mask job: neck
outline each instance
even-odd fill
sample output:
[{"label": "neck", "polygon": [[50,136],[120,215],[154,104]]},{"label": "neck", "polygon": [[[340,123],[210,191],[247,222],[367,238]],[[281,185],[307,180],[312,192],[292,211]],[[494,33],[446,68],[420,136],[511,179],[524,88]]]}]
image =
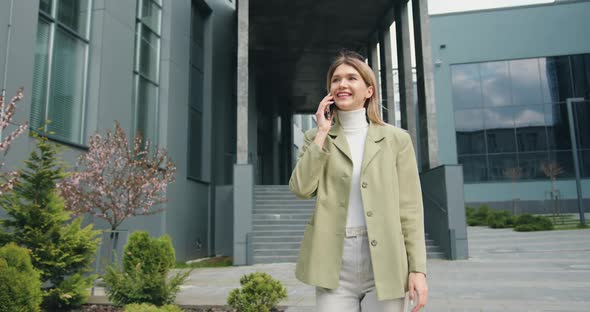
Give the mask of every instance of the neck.
[{"label": "neck", "polygon": [[338,110],[338,117],[343,129],[349,129],[364,128],[368,126],[368,123],[366,119],[366,111],[365,107],[360,109],[351,111],[346,111]]}]

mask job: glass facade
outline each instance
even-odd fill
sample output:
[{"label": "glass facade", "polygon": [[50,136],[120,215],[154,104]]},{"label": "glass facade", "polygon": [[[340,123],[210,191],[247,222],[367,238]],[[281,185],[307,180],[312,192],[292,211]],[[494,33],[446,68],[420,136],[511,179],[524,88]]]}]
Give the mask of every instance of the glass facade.
[{"label": "glass facade", "polygon": [[40,130],[50,137],[70,143],[83,144],[85,98],[89,36],[89,28],[91,1],[69,0],[39,1],[39,13],[37,30],[31,111],[30,120],[32,128]]},{"label": "glass facade", "polygon": [[512,179],[507,173],[510,169],[519,168],[522,173],[520,180],[547,179],[542,169],[542,165],[548,163],[556,163],[564,169],[557,179],[569,179],[574,177],[573,158],[566,102],[567,98],[585,98],[583,102],[574,102],[573,107],[574,122],[579,153],[581,175],[586,178],[590,178],[590,54],[573,55],[451,65],[451,73],[458,160],[463,166],[465,183],[504,181]]},{"label": "glass facade", "polygon": [[188,133],[189,143],[189,148],[188,163],[189,171],[188,176],[195,179],[202,180],[206,178],[203,171],[203,153],[204,149],[203,144],[203,119],[204,109],[203,105],[204,73],[204,50],[205,30],[206,14],[200,10],[196,4],[193,4],[191,15],[191,39],[190,64],[190,84],[189,127]]},{"label": "glass facade", "polygon": [[161,33],[161,22],[162,6],[160,0],[137,0],[135,50],[134,79],[134,98],[135,112],[134,123],[135,133],[139,133],[145,138],[157,144],[158,114],[160,49]]}]

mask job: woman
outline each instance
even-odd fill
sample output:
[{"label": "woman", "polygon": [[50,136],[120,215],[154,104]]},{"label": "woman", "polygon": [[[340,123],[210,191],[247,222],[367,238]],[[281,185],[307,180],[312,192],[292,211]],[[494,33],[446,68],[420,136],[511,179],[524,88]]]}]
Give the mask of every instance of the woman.
[{"label": "woman", "polygon": [[[316,207],[304,234],[295,276],[304,283],[316,286],[316,305],[319,312],[335,311],[339,312],[360,311],[381,312],[406,311],[409,297],[412,305],[416,291],[418,300],[412,312],[419,311],[427,302],[426,259],[421,191],[413,146],[407,132],[384,123],[380,118],[377,92],[374,73],[359,54],[343,51],[329,67],[327,78],[328,95],[320,102],[316,113],[317,127],[305,133],[305,142],[290,180],[290,189],[301,198],[316,198]],[[331,104],[337,107],[333,115],[328,115]]]}]

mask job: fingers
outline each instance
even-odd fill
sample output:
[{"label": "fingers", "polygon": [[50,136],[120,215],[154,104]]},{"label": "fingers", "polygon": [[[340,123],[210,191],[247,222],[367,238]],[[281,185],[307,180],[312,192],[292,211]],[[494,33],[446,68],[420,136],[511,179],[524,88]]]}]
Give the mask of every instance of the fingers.
[{"label": "fingers", "polygon": [[333,97],[332,95],[328,94],[322,100],[319,104],[315,115],[318,122],[318,125],[323,124],[326,120],[331,122],[332,118],[331,116],[330,119],[325,118],[325,114],[329,109],[329,105],[333,105],[334,104]]},{"label": "fingers", "polygon": [[318,107],[316,114],[317,115],[321,113],[323,116],[323,114],[328,106],[334,103],[332,95],[329,94],[325,96],[319,104]]},{"label": "fingers", "polygon": [[[417,293],[418,301],[416,305],[412,310],[412,312],[417,312],[421,310],[427,303],[428,293],[428,289],[425,287],[415,287],[415,292]],[[410,297],[413,298],[414,296],[414,291],[410,292]],[[411,305],[413,305],[413,301],[411,298]]]}]

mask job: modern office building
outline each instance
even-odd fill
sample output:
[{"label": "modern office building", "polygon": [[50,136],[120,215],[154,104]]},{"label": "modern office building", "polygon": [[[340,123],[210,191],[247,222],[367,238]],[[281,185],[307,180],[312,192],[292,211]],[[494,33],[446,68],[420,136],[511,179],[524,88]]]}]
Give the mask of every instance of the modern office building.
[{"label": "modern office building", "polygon": [[[292,118],[294,115],[313,113],[325,92],[324,76],[334,54],[344,47],[364,53],[379,78],[385,120],[409,130],[419,158],[424,197],[427,231],[448,259],[467,257],[464,203],[506,207],[517,193],[521,206],[531,210],[544,201],[549,184],[539,168],[542,161],[556,161],[564,170],[556,182],[567,209],[574,210],[576,190],[565,103],[568,98],[588,98],[590,41],[585,40],[585,30],[590,28],[590,2],[572,1],[516,8],[427,16],[427,0],[331,1],[239,0],[7,0],[0,1],[0,82],[8,97],[24,85],[26,98],[18,105],[15,122],[29,121],[32,127],[46,127],[52,140],[64,146],[63,158],[70,163],[87,150],[89,135],[113,127],[116,119],[130,135],[140,132],[161,147],[167,148],[177,166],[176,182],[170,186],[164,212],[147,217],[132,217],[119,228],[131,231],[144,228],[154,235],[170,234],[180,261],[220,254],[233,256],[235,265],[271,261],[293,261],[304,226],[313,213],[309,202],[300,207],[288,198],[287,184],[301,139],[301,131],[313,126],[313,118]],[[583,192],[590,192],[589,110],[577,101],[575,114]],[[5,160],[7,168],[18,168],[34,147],[33,140],[25,135],[18,138]],[[514,184],[504,172],[509,168],[521,168],[521,176]],[[99,219],[86,218],[100,228],[108,227]],[[411,48],[411,33],[416,38],[414,53]]]},{"label": "modern office building", "polygon": [[[90,135],[113,128],[118,120],[129,135],[142,134],[160,147],[166,148],[177,166],[176,181],[168,187],[165,211],[155,215],[129,218],[118,228],[130,232],[140,229],[147,230],[153,235],[170,234],[180,261],[219,254],[233,255],[235,264],[269,261],[288,261],[293,258],[265,258],[264,250],[255,250],[262,229],[290,227],[283,222],[306,223],[309,217],[286,219],[286,215],[255,212],[257,185],[286,185],[294,162],[293,147],[302,144],[292,133],[292,115],[313,112],[324,91],[324,76],[332,57],[343,47],[363,52],[375,68],[380,66],[384,106],[393,105],[392,62],[390,24],[395,20],[400,21],[397,28],[401,79],[400,90],[412,90],[408,12],[414,11],[417,42],[417,94],[401,92],[400,103],[419,101],[425,110],[420,114],[411,105],[401,117],[420,148],[423,168],[427,169],[438,165],[436,141],[432,69],[429,46],[427,1],[419,0],[409,6],[407,1],[379,1],[363,4],[356,1],[320,2],[315,1],[207,0],[8,0],[0,2],[0,83],[7,97],[13,95],[19,87],[24,86],[25,98],[19,103],[14,122],[29,121],[32,128],[45,128],[51,140],[63,146],[63,159],[70,163],[87,150]],[[33,139],[24,135],[17,139],[5,160],[6,168],[18,168],[34,147]],[[298,244],[301,234],[296,223],[293,227],[291,245]],[[87,221],[103,229],[109,228],[102,220],[86,216]],[[306,118],[296,125],[300,130],[312,127],[313,119]],[[418,127],[423,129],[421,138],[416,137]],[[271,218],[283,223],[264,223]],[[386,120],[396,120],[384,112]],[[281,236],[272,230],[270,236]],[[297,247],[289,247],[292,254]]]},{"label": "modern office building", "polygon": [[[581,190],[587,212],[590,201],[590,44],[585,30],[590,29],[590,1],[561,1],[553,3],[507,8],[435,15],[431,16],[432,49],[436,97],[440,161],[447,164],[459,163],[463,166],[465,202],[470,205],[488,204],[491,208],[512,209],[512,201],[516,200],[519,212],[550,213],[553,208],[552,197],[559,196],[561,212],[578,212],[576,178],[573,153],[573,146],[577,149]],[[562,169],[555,182],[556,192],[551,192],[550,176],[542,168],[548,164],[556,164]],[[572,103],[573,131],[577,141],[572,145],[567,106],[568,98]]]}]

